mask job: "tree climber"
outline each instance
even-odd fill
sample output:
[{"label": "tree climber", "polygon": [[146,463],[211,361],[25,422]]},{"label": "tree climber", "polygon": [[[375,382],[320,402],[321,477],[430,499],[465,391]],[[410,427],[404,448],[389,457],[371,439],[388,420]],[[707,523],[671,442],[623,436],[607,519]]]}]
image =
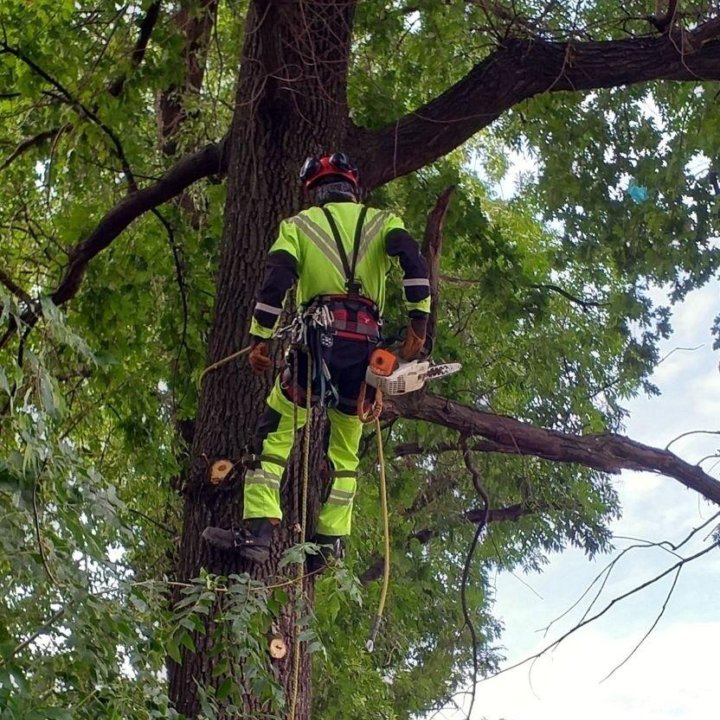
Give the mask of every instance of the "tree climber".
[{"label": "tree climber", "polygon": [[252,346],[248,359],[255,374],[262,374],[272,369],[269,348],[288,288],[297,280],[297,304],[304,310],[306,347],[290,354],[289,366],[277,377],[255,435],[254,454],[245,458],[247,470],[244,485],[244,525],[239,529],[206,528],[202,535],[211,545],[235,552],[247,559],[262,563],[268,559],[273,532],[281,520],[280,483],[294,440],[294,429],[303,427],[307,420],[306,400],[309,347],[312,399],[328,405],[329,434],[326,438],[326,452],[333,483],[318,516],[315,541],[323,552],[308,557],[309,571],[322,569],[329,558],[341,555],[343,537],[350,534],[362,424],[357,414],[357,403],[370,356],[379,339],[390,258],[397,258],[404,273],[404,290],[409,317],[407,333],[399,355],[406,360],[416,359],[424,347],[428,314],[430,310],[430,290],[426,265],[417,245],[396,215],[360,204],[359,172],[345,152],[306,160],[299,175],[313,206],[280,223],[278,238],[269,250],[263,283],[258,295],[250,331]]}]

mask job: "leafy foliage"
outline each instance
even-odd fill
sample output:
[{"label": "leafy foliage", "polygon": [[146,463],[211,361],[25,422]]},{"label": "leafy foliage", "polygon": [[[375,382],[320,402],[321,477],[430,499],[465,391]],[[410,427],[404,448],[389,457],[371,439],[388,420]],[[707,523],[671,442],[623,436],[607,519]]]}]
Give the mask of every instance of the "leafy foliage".
[{"label": "leafy foliage", "polygon": [[[49,300],[75,247],[132,185],[158,178],[174,158],[223,136],[230,121],[246,2],[220,4],[201,88],[185,87],[184,39],[167,2],[140,63],[131,53],[152,2],[129,4],[5,0],[0,15],[0,169],[1,327],[22,330],[0,353],[0,571],[5,581],[0,607],[0,719],[173,718],[165,681],[166,657],[177,661],[211,612],[215,619],[217,688],[202,688],[204,718],[242,706],[242,679],[277,712],[286,702],[266,658],[264,638],[289,594],[257,587],[246,576],[198,578],[172,602],[172,570],[180,529],[180,489],[212,316],[225,190],[215,177],[137,222],[89,265],[81,293],[62,310]],[[650,290],[663,285],[677,302],[718,272],[718,123],[713,86],[657,85],[535,98],[501,118],[490,129],[431,166],[376,191],[371,202],[397,211],[419,238],[434,200],[449,184],[457,187],[445,225],[436,359],[462,362],[465,370],[441,386],[454,399],[558,430],[585,433],[622,429],[624,401],[641,390],[654,392],[647,379],[657,359],[657,341],[670,333],[668,308],[656,305]],[[453,435],[434,426],[397,422],[385,429],[390,478],[394,582],[379,646],[371,656],[363,648],[379,589],[373,572],[381,553],[374,452],[366,449],[348,565],[318,582],[315,611],[303,613],[303,640],[315,650],[315,716],[407,718],[442,704],[468,680],[472,655],[459,602],[462,562],[475,529],[465,513],[480,506]],[[622,19],[612,3],[514,3],[515,18],[490,17],[480,3],[386,3],[374,0],[358,6],[348,93],[353,119],[359,126],[380,127],[442,91],[490,53],[505,34],[526,35],[532,18],[541,37],[619,38],[625,31],[646,32],[645,3],[626,3]],[[575,544],[591,555],[609,548],[608,520],[620,511],[609,479],[596,472],[533,459],[473,454],[493,508],[523,508],[515,521],[492,523],[474,561],[468,597],[480,640],[481,672],[491,672],[502,659],[501,625],[492,615],[491,573],[499,569],[542,569],[550,554]],[[184,112],[175,132],[158,127],[157,100],[180,96]],[[387,326],[394,332],[403,324],[399,283],[394,283]],[[30,334],[21,323],[33,300],[42,296],[42,318]],[[518,151],[531,160],[531,169],[508,189]],[[630,184],[646,189],[646,200],[633,200]]]}]

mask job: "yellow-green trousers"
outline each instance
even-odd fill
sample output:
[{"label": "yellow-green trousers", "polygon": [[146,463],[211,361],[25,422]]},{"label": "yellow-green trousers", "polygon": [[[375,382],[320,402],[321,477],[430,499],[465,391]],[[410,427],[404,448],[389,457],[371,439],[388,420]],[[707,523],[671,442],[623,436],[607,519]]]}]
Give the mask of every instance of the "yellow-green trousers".
[{"label": "yellow-green trousers", "polygon": [[[280,491],[281,478],[293,446],[296,426],[299,430],[307,423],[307,409],[303,406],[296,406],[283,393],[278,376],[267,400],[268,407],[258,429],[258,451],[259,458],[255,469],[248,470],[245,477],[244,496],[244,518],[281,518]],[[319,534],[335,536],[350,535],[353,503],[357,485],[358,449],[363,426],[356,414],[345,413],[331,407],[327,412],[330,428],[327,455],[333,469],[333,483],[328,497],[320,510],[316,530]]]}]

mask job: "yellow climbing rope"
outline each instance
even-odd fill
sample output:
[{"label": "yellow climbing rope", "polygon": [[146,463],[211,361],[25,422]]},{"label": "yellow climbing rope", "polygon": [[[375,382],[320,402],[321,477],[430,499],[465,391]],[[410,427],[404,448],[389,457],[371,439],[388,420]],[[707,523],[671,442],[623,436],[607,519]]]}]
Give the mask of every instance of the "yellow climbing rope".
[{"label": "yellow climbing rope", "polygon": [[[308,351],[307,358],[306,397],[306,421],[302,457],[301,533],[300,543],[304,544],[306,540],[307,512],[309,480],[311,436],[310,427],[310,417],[312,409],[312,359]],[[303,564],[299,564],[297,577],[294,582],[296,586],[295,619],[295,631],[293,657],[292,695],[288,716],[289,720],[295,720],[299,687],[300,655],[300,612],[299,608],[303,590]],[[215,369],[247,353],[252,349],[252,344],[216,362],[204,369],[198,380],[199,387],[205,375]],[[294,435],[297,435],[298,425],[297,404],[293,402],[293,423]],[[294,384],[297,388],[297,372],[295,372]]]},{"label": "yellow climbing rope", "polygon": [[[306,420],[303,446],[302,471],[301,519],[301,535],[300,542],[305,544],[306,536],[307,513],[310,461],[311,434],[310,427],[310,418],[312,407],[312,357],[307,351],[307,371],[305,391],[306,395]],[[300,602],[303,590],[303,563],[298,565],[298,575],[296,581],[295,616],[295,630],[293,654],[293,670],[291,702],[288,715],[288,720],[295,720],[299,687],[300,655]],[[294,405],[294,432],[297,433],[297,405]],[[295,386],[297,387],[296,377]]]},{"label": "yellow climbing rope", "polygon": [[383,442],[379,417],[374,418],[380,477],[380,489],[381,511],[383,520],[384,536],[384,559],[383,582],[378,607],[373,625],[366,644],[367,652],[373,652],[376,637],[382,621],[390,580],[390,539],[389,516]]},{"label": "yellow climbing rope", "polygon": [[241,350],[231,354],[212,364],[205,368],[198,379],[198,387],[201,386],[204,376],[211,371],[247,353],[252,349],[252,345],[249,345]]},{"label": "yellow climbing rope", "polygon": [[373,653],[375,641],[381,624],[389,586],[390,576],[390,544],[389,515],[387,497],[387,488],[384,455],[381,428],[379,419],[383,409],[383,397],[381,389],[376,389],[372,404],[366,412],[365,405],[367,385],[363,383],[358,397],[357,414],[363,424],[374,423],[375,429],[378,458],[380,470],[380,495],[384,534],[384,558],[383,581],[377,612],[366,645],[367,652]]}]

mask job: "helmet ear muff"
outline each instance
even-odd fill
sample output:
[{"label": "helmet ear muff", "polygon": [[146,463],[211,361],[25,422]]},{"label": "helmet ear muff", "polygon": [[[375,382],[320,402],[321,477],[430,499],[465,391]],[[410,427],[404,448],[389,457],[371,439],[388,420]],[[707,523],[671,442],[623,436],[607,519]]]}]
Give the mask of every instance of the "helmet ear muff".
[{"label": "helmet ear muff", "polygon": [[312,179],[315,174],[321,169],[320,161],[316,158],[311,156],[306,158],[299,172],[299,177],[302,182],[306,183]]}]

